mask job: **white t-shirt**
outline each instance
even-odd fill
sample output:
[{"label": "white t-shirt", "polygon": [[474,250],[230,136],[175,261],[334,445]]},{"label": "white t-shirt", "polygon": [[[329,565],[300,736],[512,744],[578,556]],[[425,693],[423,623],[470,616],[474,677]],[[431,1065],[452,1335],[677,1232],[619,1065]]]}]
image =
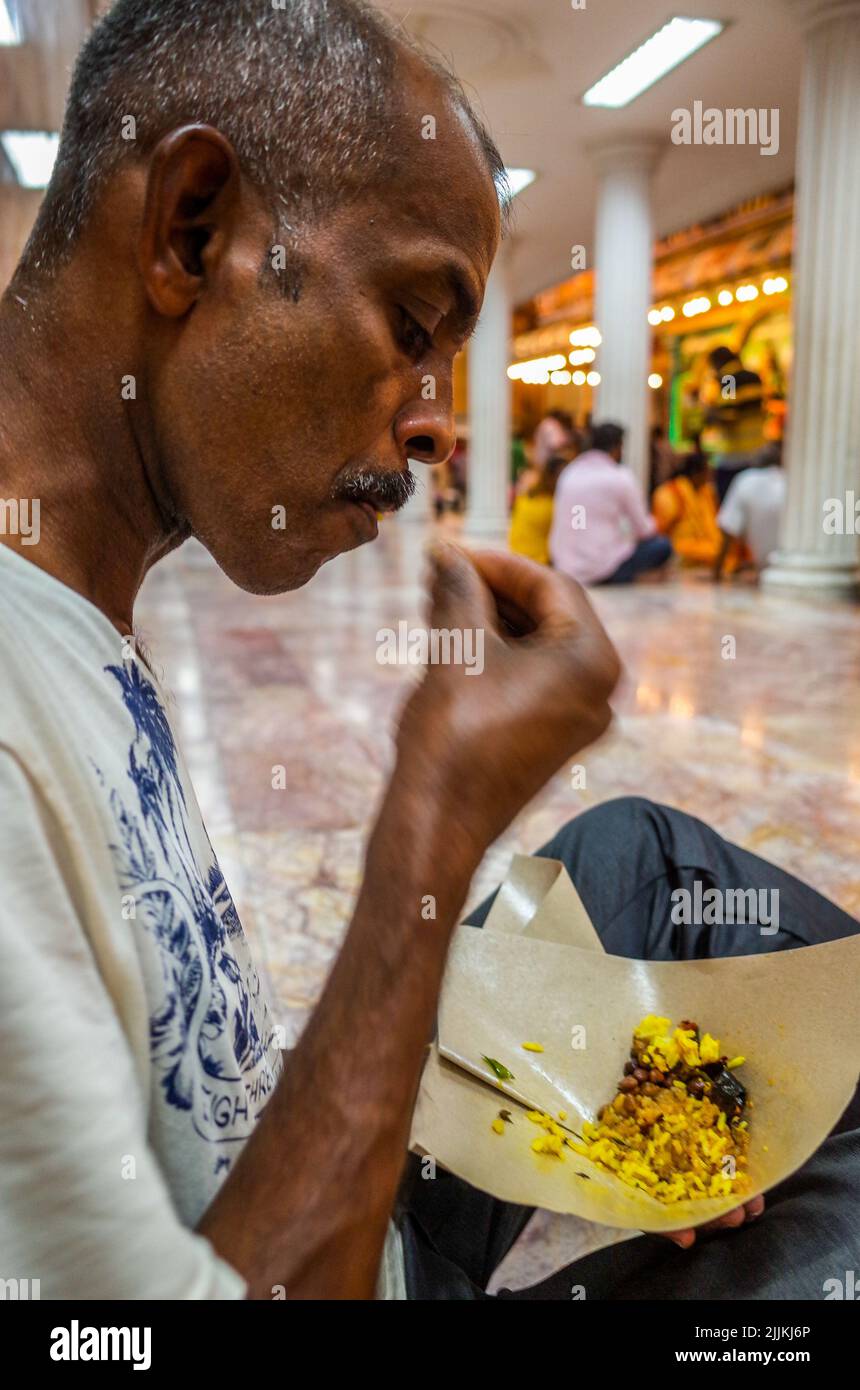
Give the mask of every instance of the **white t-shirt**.
[{"label": "white t-shirt", "polygon": [[780,524],[786,496],[786,479],[782,466],[749,467],[731,482],[718,515],[718,525],[731,536],[744,540],[751,550],[756,567],[762,568],[778,545]]},{"label": "white t-shirt", "polygon": [[[282,1053],[241,926],[205,830],[156,679],[94,605],[0,544],[0,1243],[2,1278],[39,1280],[41,1298],[140,1299],[243,1298],[246,1283],[192,1228],[213,1199],[264,1107],[282,1068]],[[377,1296],[404,1297],[402,1254],[392,1227]]]}]

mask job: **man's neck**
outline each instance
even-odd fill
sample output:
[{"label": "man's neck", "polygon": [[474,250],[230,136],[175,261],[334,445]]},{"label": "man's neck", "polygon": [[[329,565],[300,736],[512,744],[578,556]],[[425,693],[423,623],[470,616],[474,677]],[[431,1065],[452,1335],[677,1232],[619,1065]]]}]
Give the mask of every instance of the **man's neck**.
[{"label": "man's neck", "polygon": [[[0,303],[0,504],[14,500],[18,507],[0,506],[0,541],[89,600],[123,633],[132,632],[134,600],[148,568],[184,538],[165,525],[149,482],[142,449],[133,424],[134,401],[123,401],[123,379],[135,372],[120,341],[110,341],[106,328],[109,316],[100,314],[99,294],[87,295],[85,286],[77,282],[78,295],[57,284],[32,299],[24,288],[12,287]],[[27,502],[30,534],[10,533],[10,520],[23,504]]]}]

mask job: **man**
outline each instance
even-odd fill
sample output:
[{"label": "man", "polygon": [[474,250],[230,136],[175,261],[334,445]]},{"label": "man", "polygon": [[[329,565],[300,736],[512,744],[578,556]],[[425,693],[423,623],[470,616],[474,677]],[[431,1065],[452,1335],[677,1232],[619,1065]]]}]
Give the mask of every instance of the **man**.
[{"label": "man", "polygon": [[723,501],[730,485],[739,473],[751,465],[753,455],[762,446],[764,417],[763,383],[760,376],[743,365],[739,356],[726,346],[722,345],[711,350],[708,360],[711,371],[710,405],[706,412],[706,420],[717,432],[715,461],[716,483],[719,501]]},{"label": "man", "polygon": [[592,428],[591,448],[572,461],[562,473],[557,486],[550,544],[552,563],[560,571],[584,585],[632,583],[639,575],[664,566],[672,555],[671,542],[656,533],[655,521],[646,510],[633,476],[621,466],[624,432],[621,427],[608,421]]},{"label": "man", "polygon": [[[484,849],[563,761],[606,727],[618,661],[585,601],[565,585],[505,558],[439,558],[433,612],[438,627],[486,627],[482,680],[437,666],[403,714],[395,771],[372,836],[354,921],[314,1019],[285,1065],[237,917],[201,822],[158,682],[133,640],[133,599],[148,568],[193,533],[243,589],[269,595],[302,586],[326,560],[375,536],[377,511],[399,507],[415,486],[406,461],[441,462],[453,449],[452,361],[473,327],[500,234],[499,157],[454,83],[399,40],[373,10],[349,0],[295,0],[284,11],[249,0],[120,0],[86,45],[75,73],[57,166],[29,244],[0,310],[0,475],[5,496],[39,500],[41,541],[5,534],[0,549],[0,750],[3,1110],[0,1144],[0,1248],[11,1269],[41,1278],[42,1296],[183,1297],[400,1295],[405,1291],[400,1241],[390,1223],[450,932]],[[496,600],[533,631],[526,648],[494,636]],[[485,729],[485,700],[508,710],[495,739]],[[420,913],[429,893],[438,907],[429,930]]]},{"label": "man", "polygon": [[778,546],[780,527],[786,499],[786,480],[782,465],[782,443],[774,442],[764,447],[754,456],[751,466],[731,482],[717,518],[723,539],[714,569],[715,579],[721,577],[727,553],[733,541],[744,543],[750,552],[756,569],[760,571]]},{"label": "man", "polygon": [[[57,169],[31,240],[0,310],[0,475],[6,495],[40,500],[41,541],[7,535],[0,546],[0,866],[0,1050],[0,1247],[7,1274],[40,1278],[43,1298],[475,1298],[526,1217],[448,1177],[397,1203],[413,1106],[450,938],[473,873],[488,845],[560,766],[605,730],[619,663],[581,590],[517,557],[441,550],[434,565],[432,624],[485,631],[482,680],[433,665],[401,715],[394,770],[373,830],[354,916],[318,1007],[295,1049],[282,1056],[233,904],[203,828],[157,679],[133,640],[133,600],[148,568],[193,533],[245,590],[273,594],[301,586],[327,559],[375,536],[377,510],[402,505],[412,486],[407,460],[442,461],[453,447],[451,362],[474,322],[499,237],[498,156],[454,84],[355,0],[301,0],[264,14],[255,0],[121,0],[86,45],[75,74]],[[660,831],[689,837],[674,847],[630,802],[585,817],[547,849],[565,855],[612,950],[678,950],[659,930],[646,939],[661,862],[697,863],[694,823],[667,811]],[[623,893],[647,893],[634,925],[596,890],[609,876],[588,841],[635,848]],[[843,934],[854,926],[826,904],[798,902],[797,916],[813,932]],[[714,835],[698,842],[717,874],[748,874]],[[760,1199],[723,1222],[734,1225],[762,1210]],[[319,401],[327,373],[338,391]],[[421,137],[432,113],[436,139]]]}]

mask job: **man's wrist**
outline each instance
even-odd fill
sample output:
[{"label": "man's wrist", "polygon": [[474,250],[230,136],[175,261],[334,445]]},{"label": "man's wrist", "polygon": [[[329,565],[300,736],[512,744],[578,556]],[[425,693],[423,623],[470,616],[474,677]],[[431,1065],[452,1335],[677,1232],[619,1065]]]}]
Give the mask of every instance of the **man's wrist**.
[{"label": "man's wrist", "polygon": [[457,914],[466,896],[471,879],[480,864],[491,836],[466,824],[458,809],[456,796],[436,778],[421,778],[396,769],[390,783],[368,846],[367,857],[367,875],[377,871],[393,883],[402,883],[406,891],[419,891],[421,897],[432,896],[436,901],[440,919],[446,909]]}]

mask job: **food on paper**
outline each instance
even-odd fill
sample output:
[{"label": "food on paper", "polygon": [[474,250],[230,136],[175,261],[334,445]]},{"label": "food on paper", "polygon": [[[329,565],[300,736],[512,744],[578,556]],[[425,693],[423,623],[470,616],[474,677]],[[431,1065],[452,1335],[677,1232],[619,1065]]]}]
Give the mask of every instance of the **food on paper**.
[{"label": "food on paper", "polygon": [[[666,1203],[690,1199],[741,1196],[751,1187],[747,1172],[750,1101],[735,1073],[745,1058],[724,1056],[720,1042],[687,1019],[674,1029],[667,1018],[650,1015],[639,1024],[616,1096],[598,1112],[598,1124],[584,1123],[581,1139],[564,1138],[570,1147],[631,1186],[641,1189]],[[558,1126],[552,1125],[539,1152],[557,1152]]]},{"label": "food on paper", "polygon": [[514,1074],[502,1063],[495,1059],[482,1054],[482,1059],[491,1070],[499,1082],[513,1080],[515,1079]]}]

